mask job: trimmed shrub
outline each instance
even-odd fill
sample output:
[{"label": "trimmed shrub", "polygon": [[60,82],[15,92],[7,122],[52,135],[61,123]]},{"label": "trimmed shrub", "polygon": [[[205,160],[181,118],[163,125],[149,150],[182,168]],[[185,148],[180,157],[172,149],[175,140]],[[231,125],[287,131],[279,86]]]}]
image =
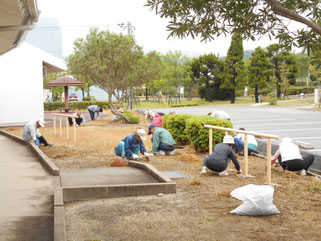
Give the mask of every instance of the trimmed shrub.
[{"label": "trimmed shrub", "polygon": [[[209,129],[204,127],[204,125],[210,125],[223,127],[230,128],[234,128],[230,121],[215,117],[198,115],[196,115],[186,120],[186,126],[185,133],[187,138],[194,146],[197,151],[207,151],[209,147]],[[220,130],[213,130],[213,148],[217,144],[222,142],[225,132]]]},{"label": "trimmed shrub", "polygon": [[200,104],[198,103],[190,103],[188,104],[173,104],[169,106],[172,107],[179,107],[194,106],[200,106]]},{"label": "trimmed shrub", "polygon": [[[87,109],[89,105],[96,105],[100,106],[104,109],[109,109],[107,101],[76,101],[72,102],[69,102],[69,107],[71,107],[75,109],[76,110],[87,110]],[[64,106],[64,102],[45,102],[44,105],[44,110],[47,111],[55,110],[59,110],[59,108],[63,108]]]},{"label": "trimmed shrub", "polygon": [[163,116],[162,121],[162,126],[169,131],[175,140],[184,143],[190,143],[185,132],[186,126],[186,120],[192,117],[192,115],[184,114],[171,114]]},{"label": "trimmed shrub", "polygon": [[309,94],[314,93],[314,91],[315,87],[311,86],[296,87],[292,87],[292,86],[286,89],[286,95],[299,95],[300,93]]}]

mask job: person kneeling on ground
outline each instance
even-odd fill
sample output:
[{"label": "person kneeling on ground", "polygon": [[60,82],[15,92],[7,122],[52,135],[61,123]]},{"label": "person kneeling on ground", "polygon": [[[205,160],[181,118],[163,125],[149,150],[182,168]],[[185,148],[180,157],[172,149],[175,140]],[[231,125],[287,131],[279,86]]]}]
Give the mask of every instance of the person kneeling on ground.
[{"label": "person kneeling on ground", "polygon": [[[234,137],[235,147],[237,151],[238,154],[243,154],[242,152],[244,148],[244,146],[245,134],[239,133]],[[251,135],[247,135],[248,144],[248,148],[249,154],[257,149],[257,142],[255,138],[255,136]],[[244,128],[240,128],[239,130],[245,130]]]},{"label": "person kneeling on ground", "polygon": [[44,127],[45,124],[44,121],[40,120],[36,121],[31,121],[26,124],[22,132],[23,138],[26,142],[27,141],[33,140],[38,147],[42,142],[44,145],[45,146],[52,146],[52,144],[48,143],[44,137],[41,134],[39,130],[40,127]]},{"label": "person kneeling on ground", "polygon": [[[120,117],[120,116],[115,114],[115,115],[112,116],[112,121],[115,122],[122,122],[121,118]],[[122,113],[124,113],[123,108],[120,108],[118,111]]]},{"label": "person kneeling on ground", "polygon": [[88,110],[90,114],[90,116],[92,121],[95,120],[95,113],[97,113],[97,119],[99,119],[99,112],[103,112],[103,111],[102,107],[95,105],[90,105],[89,107],[88,105]]},{"label": "person kneeling on ground", "polygon": [[176,143],[169,131],[163,128],[157,127],[154,125],[150,125],[148,129],[149,129],[148,135],[153,134],[152,141],[153,145],[152,150],[153,148],[153,154],[164,155],[165,155],[168,151],[170,155],[174,155],[174,150],[176,147]]},{"label": "person kneeling on ground", "polygon": [[239,163],[232,149],[233,144],[234,146],[234,141],[232,136],[228,135],[223,138],[223,143],[220,143],[216,145],[212,153],[204,158],[203,163],[203,168],[201,172],[199,173],[203,174],[207,173],[207,168],[215,172],[218,172],[220,176],[228,175],[228,172],[226,170],[230,162],[230,160],[232,160],[236,169],[238,174],[242,173]]},{"label": "person kneeling on ground", "polygon": [[295,144],[293,142],[291,138],[285,137],[282,141],[279,146],[279,148],[271,159],[271,161],[272,165],[278,158],[279,165],[280,164],[284,170],[295,171],[300,171],[300,175],[306,175],[306,173],[310,166],[313,164],[314,160],[314,156],[310,154],[305,154],[303,158],[300,152],[299,147]]},{"label": "person kneeling on ground", "polygon": [[148,153],[147,153],[144,145],[142,140],[146,140],[146,131],[143,129],[138,129],[137,132],[128,136],[123,139],[119,143],[115,148],[114,151],[116,155],[121,157],[126,160],[134,160],[138,159],[138,156],[139,150],[143,155],[148,156],[153,155]]},{"label": "person kneeling on ground", "polygon": [[84,117],[80,112],[76,112],[78,113],[71,114],[77,118],[68,117],[69,125],[72,126],[73,126],[73,120],[74,118],[76,122],[76,126],[85,125],[86,122]]}]

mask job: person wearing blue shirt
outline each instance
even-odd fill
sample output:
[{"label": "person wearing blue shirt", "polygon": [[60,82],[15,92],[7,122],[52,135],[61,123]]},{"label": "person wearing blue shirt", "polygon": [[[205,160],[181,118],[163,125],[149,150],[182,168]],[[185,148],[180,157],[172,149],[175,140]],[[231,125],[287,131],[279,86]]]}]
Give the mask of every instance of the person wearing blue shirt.
[{"label": "person wearing blue shirt", "polygon": [[146,134],[145,130],[141,129],[140,128],[137,132],[128,136],[123,139],[119,143],[115,148],[114,150],[116,155],[121,157],[126,160],[135,160],[139,158],[138,156],[139,150],[143,155],[147,156],[149,156],[152,154],[147,153],[145,147],[142,140],[146,140],[145,134],[146,136]]}]

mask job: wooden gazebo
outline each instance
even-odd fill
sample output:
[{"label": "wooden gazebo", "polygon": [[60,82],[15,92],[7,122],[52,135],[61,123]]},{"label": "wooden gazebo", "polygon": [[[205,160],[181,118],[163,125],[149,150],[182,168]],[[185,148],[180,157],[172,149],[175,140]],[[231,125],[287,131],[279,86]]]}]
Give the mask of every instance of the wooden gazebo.
[{"label": "wooden gazebo", "polygon": [[65,112],[68,112],[71,108],[68,107],[68,98],[69,100],[68,87],[71,86],[81,86],[85,83],[78,80],[68,76],[64,76],[52,81],[51,81],[47,83],[47,86],[64,86],[65,104],[65,109],[64,107]]}]

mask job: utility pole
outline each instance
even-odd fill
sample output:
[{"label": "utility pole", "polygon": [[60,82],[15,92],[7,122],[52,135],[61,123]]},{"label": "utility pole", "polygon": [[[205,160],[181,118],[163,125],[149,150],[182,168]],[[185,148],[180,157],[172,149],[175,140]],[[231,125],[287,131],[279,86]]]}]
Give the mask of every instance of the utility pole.
[{"label": "utility pole", "polygon": [[[135,27],[129,22],[125,23],[127,24],[122,23],[117,25],[124,29],[128,28],[127,29],[127,33],[128,35],[132,35],[134,38],[133,31],[134,29],[135,31]],[[129,95],[129,109],[132,109],[132,88],[130,85],[129,92],[130,92]]]}]

